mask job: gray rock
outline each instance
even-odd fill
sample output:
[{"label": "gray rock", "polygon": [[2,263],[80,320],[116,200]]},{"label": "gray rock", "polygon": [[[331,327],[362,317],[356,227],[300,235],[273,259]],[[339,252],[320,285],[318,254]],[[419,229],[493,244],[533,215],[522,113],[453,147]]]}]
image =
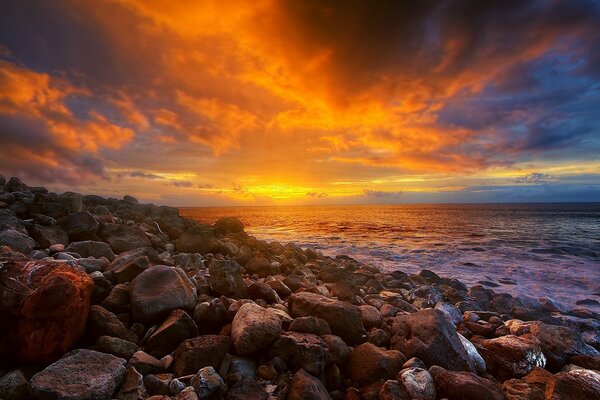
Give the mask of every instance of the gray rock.
[{"label": "gray rock", "polygon": [[99,224],[95,218],[88,212],[78,212],[66,216],[58,220],[58,223],[67,234],[70,241],[89,240],[97,240],[97,233],[99,228]]},{"label": "gray rock", "polygon": [[68,244],[68,236],[59,226],[55,225],[50,225],[48,226],[34,223],[30,230],[30,234],[32,238],[36,241],[39,247],[45,249],[55,244],[61,244],[65,245]]},{"label": "gray rock", "polygon": [[479,353],[473,343],[460,334],[458,334],[460,340],[464,348],[467,353],[471,363],[475,371],[479,374],[483,374],[486,370],[486,366],[485,361]]},{"label": "gray rock", "polygon": [[105,242],[109,244],[113,251],[118,254],[140,248],[151,247],[150,241],[144,232],[138,228],[116,224],[104,224],[100,230],[99,235]]},{"label": "gray rock", "polygon": [[106,336],[101,336],[96,343],[96,347],[101,351],[105,353],[111,354],[120,358],[129,360],[138,349],[138,346],[130,341],[122,339],[116,337]]},{"label": "gray rock", "polygon": [[240,265],[234,261],[230,260],[213,260],[209,265],[209,283],[212,290],[220,295],[231,296],[242,298],[247,296],[247,287],[242,277],[241,273],[242,269]]},{"label": "gray rock", "polygon": [[29,399],[29,384],[25,376],[21,370],[12,370],[0,378],[0,398],[14,400],[25,400]]},{"label": "gray rock", "polygon": [[417,398],[425,400],[436,400],[436,394],[435,383],[432,376],[427,370],[419,368],[410,368],[404,370],[399,373],[397,379],[405,390],[410,396],[412,398]]},{"label": "gray rock", "polygon": [[0,246],[5,245],[11,247],[15,251],[19,252],[23,254],[29,254],[33,249],[36,245],[35,240],[23,233],[10,229],[6,230],[0,231]]},{"label": "gray rock", "polygon": [[127,370],[122,384],[120,389],[117,395],[117,400],[137,400],[144,399],[148,397],[148,393],[144,385],[143,377],[134,367],[130,366]]},{"label": "gray rock", "polygon": [[115,255],[110,247],[107,243],[96,241],[87,240],[87,241],[72,242],[66,247],[65,251],[79,254],[83,258],[91,257],[98,258],[104,257],[110,261],[112,261],[115,259]]}]

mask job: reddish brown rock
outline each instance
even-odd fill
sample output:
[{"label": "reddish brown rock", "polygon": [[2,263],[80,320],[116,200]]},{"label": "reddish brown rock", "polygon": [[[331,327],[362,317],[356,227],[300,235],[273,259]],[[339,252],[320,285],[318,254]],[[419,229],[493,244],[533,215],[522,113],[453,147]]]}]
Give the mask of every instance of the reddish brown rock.
[{"label": "reddish brown rock", "polygon": [[93,288],[93,282],[87,275],[61,263],[49,261],[8,261],[4,262],[0,272],[0,356],[9,358],[16,357],[20,363],[27,364],[51,362],[69,350],[80,338],[84,331],[90,304],[90,299]]},{"label": "reddish brown rock", "polygon": [[147,340],[145,348],[148,353],[155,357],[160,358],[168,354],[172,351],[184,340],[194,337],[198,335],[198,330],[196,325],[190,316],[182,310],[174,310],[170,315],[152,335]]},{"label": "reddish brown rock", "polygon": [[362,385],[371,384],[381,379],[385,380],[389,379],[393,379],[400,370],[406,358],[402,353],[396,350],[390,350],[386,351],[370,343],[364,343],[354,349],[349,356],[348,367],[348,376],[354,381]]},{"label": "reddish brown rock", "polygon": [[287,400],[332,400],[322,382],[302,369],[300,369],[293,377],[289,390]]},{"label": "reddish brown rock", "polygon": [[449,400],[504,400],[505,398],[499,384],[493,381],[478,376],[472,372],[446,370],[438,366],[434,366],[428,369],[435,381],[437,394],[441,398],[446,398]]},{"label": "reddish brown rock", "polygon": [[232,344],[229,336],[211,335],[206,335],[186,340],[180,344],[175,353],[175,364],[174,369],[178,376],[193,374],[197,373],[201,368],[208,366],[218,369],[221,362],[225,354],[229,352]]}]

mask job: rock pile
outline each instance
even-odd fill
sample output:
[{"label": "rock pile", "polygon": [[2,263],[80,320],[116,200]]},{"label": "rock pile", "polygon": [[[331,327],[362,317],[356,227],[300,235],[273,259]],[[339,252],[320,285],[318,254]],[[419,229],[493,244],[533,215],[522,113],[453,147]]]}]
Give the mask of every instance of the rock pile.
[{"label": "rock pile", "polygon": [[30,188],[17,178],[0,178],[0,399],[179,399],[341,399],[458,399],[600,399],[600,316],[584,308],[565,310],[550,299],[517,298],[479,286],[468,288],[456,279],[443,278],[428,270],[410,276],[400,271],[385,273],[344,256],[331,258],[293,244],[267,243],[245,234],[243,223],[234,218],[224,218],[209,226],[180,216],[175,208],[140,203],[129,195],[120,200],[73,193],[55,194],[43,188]]}]

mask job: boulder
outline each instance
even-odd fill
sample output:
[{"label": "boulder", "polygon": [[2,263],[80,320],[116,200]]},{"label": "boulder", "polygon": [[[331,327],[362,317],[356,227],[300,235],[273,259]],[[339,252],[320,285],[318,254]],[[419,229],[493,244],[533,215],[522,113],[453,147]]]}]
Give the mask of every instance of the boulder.
[{"label": "boulder", "polygon": [[310,316],[309,316],[307,317],[299,317],[293,320],[289,327],[289,330],[294,332],[315,334],[316,335],[320,335],[331,334],[331,330],[326,320]]},{"label": "boulder", "polygon": [[229,336],[213,335],[205,335],[183,341],[176,350],[174,357],[174,369],[178,377],[179,376],[194,374],[204,367],[211,366],[216,369],[218,369],[225,355],[230,351],[231,345],[231,339]]},{"label": "boulder", "polygon": [[383,318],[381,314],[378,309],[372,306],[368,305],[359,306],[361,314],[363,325],[367,331],[373,328],[379,328],[383,323]]},{"label": "boulder", "polygon": [[524,376],[536,367],[544,367],[546,364],[546,359],[542,351],[540,340],[529,334],[520,336],[508,335],[493,339],[487,339],[482,341],[482,355],[486,362],[488,369],[493,375],[498,377],[503,380]]},{"label": "boulder", "polygon": [[265,277],[271,275],[275,275],[281,272],[280,271],[279,268],[273,266],[269,260],[264,257],[260,256],[254,256],[249,260],[245,263],[244,269],[247,274],[252,275],[256,274],[260,277]]},{"label": "boulder", "polygon": [[280,336],[273,344],[268,353],[270,357],[279,357],[282,359],[295,370],[299,369],[303,369],[316,376],[322,375],[327,361],[328,349],[327,343],[318,336],[311,334],[292,332],[283,332]]},{"label": "boulder", "polygon": [[292,295],[288,300],[288,307],[293,317],[297,317],[312,316],[323,319],[328,323],[333,334],[340,336],[347,343],[351,345],[358,344],[364,341],[364,337],[366,332],[362,322],[362,315],[359,307],[342,301],[334,300],[322,295],[308,292],[301,292]]},{"label": "boulder", "polygon": [[282,323],[279,317],[273,312],[254,303],[248,303],[241,306],[234,318],[232,322],[231,333],[232,340],[237,354],[242,355],[248,355],[266,349],[278,336],[282,328]]},{"label": "boulder", "polygon": [[480,377],[473,373],[464,371],[450,371],[438,366],[432,366],[429,371],[435,382],[437,394],[440,398],[446,398],[449,400],[503,400],[505,399],[499,384],[491,380]]},{"label": "boulder", "polygon": [[115,315],[109,311],[98,305],[95,305],[90,308],[89,316],[87,320],[86,335],[85,335],[88,342],[92,343],[102,336],[110,336],[115,337],[135,343],[137,343],[137,336],[123,325],[122,321]]},{"label": "boulder", "polygon": [[326,343],[327,347],[327,351],[328,361],[336,364],[343,365],[346,361],[350,353],[350,349],[346,344],[339,336],[331,335],[323,335],[322,340]]},{"label": "boulder", "polygon": [[575,400],[583,399],[596,400],[600,399],[600,373],[592,370],[580,369],[577,369],[566,372],[561,372],[554,375],[554,379],[549,382],[545,390],[546,399]]},{"label": "boulder", "polygon": [[148,397],[148,393],[144,385],[143,377],[134,367],[130,366],[126,371],[123,382],[117,395],[117,400],[137,400],[144,399]]},{"label": "boulder", "polygon": [[184,340],[194,337],[198,335],[198,328],[190,316],[184,310],[174,310],[155,332],[148,338],[145,347],[146,352],[147,352],[155,357],[160,358],[170,353]]},{"label": "boulder", "polygon": [[159,321],[165,318],[175,309],[193,309],[196,302],[196,288],[186,275],[184,271],[178,268],[161,265],[157,265],[149,268],[140,273],[131,283],[129,289],[132,315],[135,320],[145,323],[151,323]]},{"label": "boulder", "polygon": [[4,261],[0,259],[2,267],[0,271],[0,354],[1,358],[9,359],[15,357],[22,364],[35,364],[51,362],[69,350],[80,338],[83,334],[90,305],[90,300],[94,284],[86,274],[62,263],[44,260],[36,261]]},{"label": "boulder", "polygon": [[187,229],[176,241],[175,246],[177,251],[188,253],[198,253],[205,254],[211,252],[215,248],[217,244],[214,237],[214,233],[212,227],[209,225],[201,224],[197,224]]},{"label": "boulder", "polygon": [[269,303],[277,303],[280,299],[276,292],[273,288],[267,284],[262,282],[253,282],[248,288],[248,294],[249,298],[254,300],[261,299],[265,300]]},{"label": "boulder", "polygon": [[0,231],[0,246],[8,246],[15,251],[19,252],[23,254],[29,254],[33,250],[36,245],[35,240],[30,237],[26,234],[10,229]]},{"label": "boulder", "polygon": [[130,341],[115,337],[109,336],[101,336],[96,343],[96,348],[101,351],[105,353],[111,354],[117,357],[129,360],[138,349],[138,346],[134,343]]},{"label": "boulder", "polygon": [[350,354],[348,361],[348,375],[353,381],[358,383],[362,386],[373,383],[381,379],[385,380],[394,378],[401,368],[406,359],[402,353],[396,350],[384,350],[370,343],[363,343],[354,349]]},{"label": "boulder", "polygon": [[113,251],[118,254],[140,248],[152,247],[150,241],[143,231],[135,227],[116,224],[104,224],[100,230],[99,235],[105,242],[109,244]]},{"label": "boulder", "polygon": [[27,400],[30,398],[29,391],[29,383],[23,372],[20,370],[13,370],[0,377],[0,398],[14,400]]},{"label": "boulder", "polygon": [[201,369],[192,377],[191,384],[199,396],[200,399],[207,399],[214,395],[225,384],[222,378],[215,370],[212,366],[208,366]]},{"label": "boulder", "polygon": [[410,398],[416,398],[424,400],[436,400],[436,395],[435,382],[432,376],[427,370],[416,367],[405,369],[398,374],[397,379],[402,387],[410,396]]},{"label": "boulder", "polygon": [[106,243],[98,241],[87,240],[87,241],[72,242],[66,247],[65,251],[79,254],[83,258],[91,257],[98,258],[104,257],[110,261],[112,261],[115,259],[115,255],[112,250],[110,246]]},{"label": "boulder", "polygon": [[47,226],[36,223],[34,223],[31,228],[29,232],[31,237],[35,240],[40,248],[46,249],[55,244],[59,244],[68,245],[68,236],[59,226],[55,225],[51,225]]},{"label": "boulder", "polygon": [[300,369],[294,376],[289,388],[287,400],[331,400],[331,397],[324,386],[321,381],[302,369]]},{"label": "boulder", "polygon": [[230,233],[244,233],[244,224],[238,219],[234,217],[225,217],[217,220],[214,225],[214,232],[219,235],[224,235]]},{"label": "boulder", "polygon": [[67,234],[70,241],[97,240],[97,233],[99,229],[99,222],[88,212],[78,212],[76,213],[70,214],[62,218],[60,218],[58,222],[61,227]]},{"label": "boulder", "polygon": [[11,177],[8,181],[4,186],[4,190],[5,190],[10,193],[13,192],[20,192],[29,191],[29,190],[28,186],[24,183],[17,177]]},{"label": "boulder", "polygon": [[400,351],[408,357],[417,357],[429,365],[437,365],[452,370],[475,371],[475,367],[472,363],[459,337],[453,324],[448,320],[443,312],[437,309],[425,309],[412,314],[399,315],[394,318],[391,329],[394,334],[391,339],[391,347]]},{"label": "boulder", "polygon": [[378,400],[411,400],[410,396],[403,388],[398,381],[394,380],[387,380],[383,385],[380,390],[378,396]]},{"label": "boulder", "polygon": [[107,400],[111,399],[116,389],[121,383],[126,371],[125,365],[126,361],[108,354],[98,352],[91,350],[81,349],[72,352],[33,376],[31,380],[31,387],[32,393],[37,399],[82,400]]},{"label": "boulder", "polygon": [[243,298],[247,296],[248,290],[246,284],[243,279],[241,274],[242,268],[239,264],[231,260],[213,260],[209,265],[209,283],[212,291],[222,295]]}]

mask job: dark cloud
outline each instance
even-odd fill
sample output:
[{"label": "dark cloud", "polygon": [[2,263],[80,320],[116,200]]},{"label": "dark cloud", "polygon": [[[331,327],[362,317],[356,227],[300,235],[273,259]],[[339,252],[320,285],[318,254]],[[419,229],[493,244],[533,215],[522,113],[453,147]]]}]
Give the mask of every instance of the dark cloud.
[{"label": "dark cloud", "polygon": [[173,180],[175,181],[171,181],[171,185],[175,187],[186,188],[190,188],[194,186],[194,183],[190,181],[180,180]]},{"label": "dark cloud", "polygon": [[395,199],[401,197],[403,193],[402,191],[380,191],[376,190],[364,189],[363,192],[365,196],[373,198],[382,199]]},{"label": "dark cloud", "polygon": [[308,197],[319,198],[323,198],[328,196],[328,193],[322,192],[307,192],[306,195]]},{"label": "dark cloud", "polygon": [[522,184],[540,184],[547,183],[553,179],[553,177],[547,174],[538,172],[534,172],[515,179],[515,183]]},{"label": "dark cloud", "polygon": [[134,171],[130,173],[129,172],[129,176],[136,178],[152,179],[156,180],[157,179],[164,179],[164,178],[158,175],[141,171]]}]

